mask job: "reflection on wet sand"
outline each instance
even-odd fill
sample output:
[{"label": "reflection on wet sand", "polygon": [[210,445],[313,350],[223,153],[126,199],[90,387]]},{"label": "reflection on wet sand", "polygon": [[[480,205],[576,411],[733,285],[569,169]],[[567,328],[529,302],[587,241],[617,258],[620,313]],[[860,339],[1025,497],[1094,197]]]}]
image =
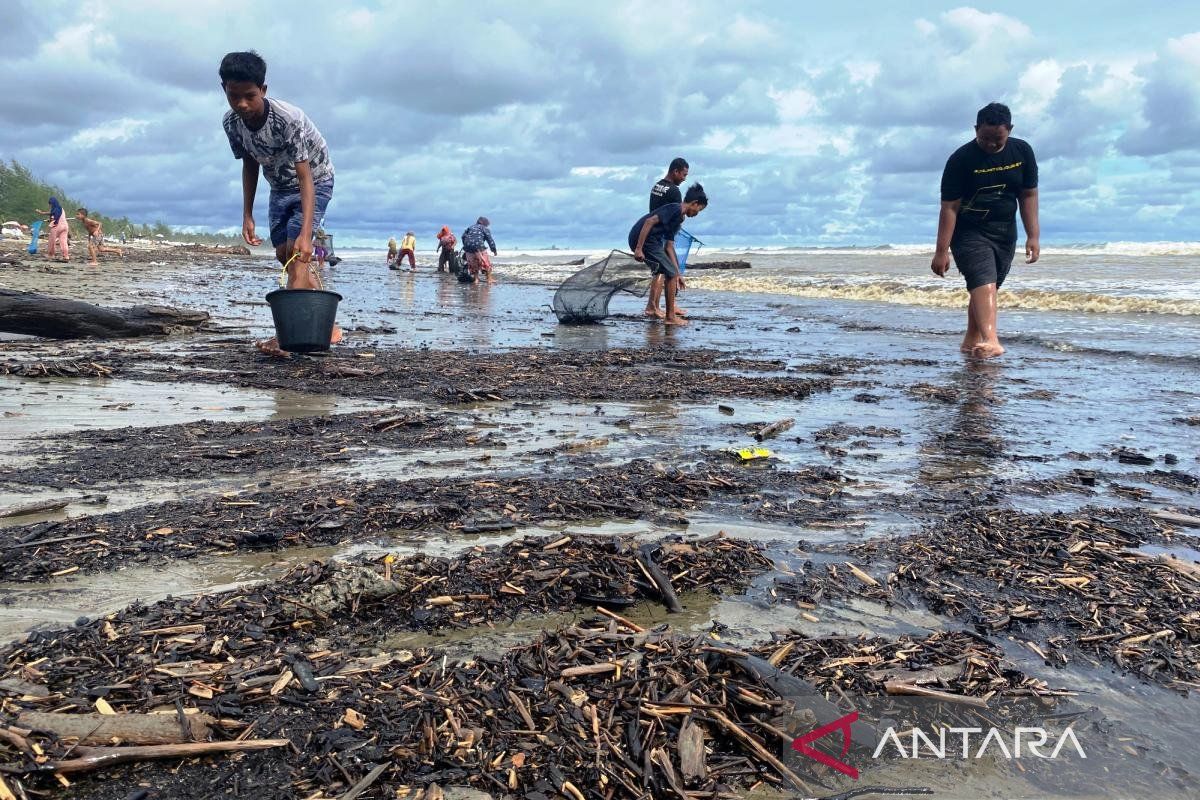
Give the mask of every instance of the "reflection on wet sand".
[{"label": "reflection on wet sand", "polygon": [[982,488],[995,476],[1006,447],[1000,432],[1003,426],[994,413],[994,408],[1005,402],[996,394],[996,386],[1003,374],[1003,365],[999,362],[970,358],[965,360],[962,368],[950,374],[948,384],[942,388],[957,398],[946,428],[939,424],[941,417],[935,415],[930,437],[921,448],[922,456],[918,482],[932,488],[945,488],[945,484],[968,479]]}]

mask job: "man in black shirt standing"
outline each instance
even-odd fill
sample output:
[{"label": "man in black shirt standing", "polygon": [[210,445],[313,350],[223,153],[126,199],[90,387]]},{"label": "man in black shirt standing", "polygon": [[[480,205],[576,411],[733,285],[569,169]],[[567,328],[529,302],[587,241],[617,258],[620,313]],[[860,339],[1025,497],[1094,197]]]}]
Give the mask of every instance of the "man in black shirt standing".
[{"label": "man in black shirt standing", "polygon": [[937,275],[945,276],[952,256],[970,291],[967,329],[960,350],[980,359],[999,356],[1005,352],[996,332],[997,291],[1007,276],[1014,257],[1017,234],[1015,219],[1018,208],[1026,235],[1026,263],[1036,263],[1040,254],[1038,208],[1038,170],[1033,150],[1027,142],[1010,136],[1013,127],[1009,107],[993,102],[977,112],[976,138],[956,150],[946,163],[941,182],[941,201],[936,248],[930,269]]},{"label": "man in black shirt standing", "polygon": [[[683,199],[679,187],[686,179],[689,173],[689,163],[681,157],[676,157],[670,164],[666,175],[651,188],[649,202],[649,212],[653,213],[661,206],[671,203],[681,203]],[[662,319],[665,314],[658,308],[666,280],[663,275],[657,274],[652,278],[645,315]],[[679,288],[684,288],[683,278],[679,277]],[[686,315],[682,309],[676,308],[676,314]]]}]

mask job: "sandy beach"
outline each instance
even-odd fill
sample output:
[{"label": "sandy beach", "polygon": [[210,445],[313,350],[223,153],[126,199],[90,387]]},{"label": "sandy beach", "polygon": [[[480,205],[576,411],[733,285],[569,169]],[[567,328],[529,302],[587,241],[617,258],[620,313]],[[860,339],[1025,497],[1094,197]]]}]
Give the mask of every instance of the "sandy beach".
[{"label": "sandy beach", "polygon": [[[677,786],[684,796],[832,796],[862,784],[930,788],[940,797],[1195,796],[1200,580],[1200,399],[1193,299],[1163,296],[1139,310],[1026,305],[1004,317],[1009,353],[998,361],[963,360],[955,349],[960,304],[919,304],[853,290],[855,268],[897,256],[862,254],[748,254],[750,272],[703,275],[681,296],[693,323],[680,331],[644,321],[637,298],[618,296],[604,325],[557,326],[548,304],[571,253],[502,256],[494,283],[465,286],[424,266],[416,275],[387,271],[379,254],[348,251],[326,281],[345,296],[338,315],[347,339],[327,354],[271,360],[249,346],[272,329],[265,296],[278,272],[266,258],[172,251],[88,267],[31,260],[0,270],[0,286],[113,305],[164,304],[207,311],[212,319],[194,334],[117,340],[0,341],[0,510],[43,501],[62,506],[0,520],[0,629],[5,639],[0,685],[6,713],[95,708],[98,698],[122,713],[201,713],[225,741],[246,732],[299,745],[184,762],[145,761],[72,776],[69,791],[50,778],[21,779],[48,796],[122,798],[149,784],[176,796],[345,797],[376,763],[396,763],[414,786],[468,787],[493,795],[627,797],[641,780]],[[933,689],[1023,720],[1031,705],[1073,721],[1088,758],[1057,769],[992,758],[969,764],[861,756],[861,784],[793,752],[783,732],[765,726],[790,694],[720,649],[750,653],[812,683],[828,701],[895,699],[897,686]],[[675,773],[693,714],[707,726],[701,750],[726,773],[706,789]],[[638,547],[680,594],[676,614]],[[1137,337],[1164,318],[1178,319],[1177,333]],[[730,451],[756,446],[771,454],[745,463]],[[724,723],[752,730],[753,746]],[[839,287],[811,277],[838,273]]]}]

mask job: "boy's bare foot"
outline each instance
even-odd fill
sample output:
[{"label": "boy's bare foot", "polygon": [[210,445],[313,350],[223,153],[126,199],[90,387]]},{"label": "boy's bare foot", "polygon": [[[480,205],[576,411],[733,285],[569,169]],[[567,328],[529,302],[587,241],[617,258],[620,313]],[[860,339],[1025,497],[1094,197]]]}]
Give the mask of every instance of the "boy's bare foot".
[{"label": "boy's bare foot", "polygon": [[86,264],[93,266],[98,266],[100,262],[96,261],[90,261]]},{"label": "boy's bare foot", "polygon": [[643,312],[645,316],[656,319],[665,319],[665,314],[661,311],[657,309],[647,309]]},{"label": "boy's bare foot", "polygon": [[677,316],[672,317],[665,317],[663,320],[665,325],[684,326],[689,324],[687,320]]},{"label": "boy's bare foot", "polygon": [[971,351],[971,355],[976,358],[984,358],[984,359],[997,357],[1005,353],[1005,348],[998,343],[982,343],[975,346]]},{"label": "boy's bare foot", "polygon": [[331,344],[335,344],[340,343],[343,339],[343,332],[339,325],[335,324],[332,330],[331,339]]},{"label": "boy's bare foot", "polygon": [[262,353],[278,358],[288,358],[289,354],[280,348],[275,337],[269,339],[260,341],[255,343],[255,347]]}]

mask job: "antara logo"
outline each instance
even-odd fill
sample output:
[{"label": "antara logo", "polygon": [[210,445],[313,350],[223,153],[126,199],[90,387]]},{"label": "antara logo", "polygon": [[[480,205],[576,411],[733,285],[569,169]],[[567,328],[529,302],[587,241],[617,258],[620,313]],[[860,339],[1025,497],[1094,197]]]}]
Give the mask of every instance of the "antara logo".
[{"label": "antara logo", "polygon": [[[1088,758],[1071,727],[1059,734],[1054,734],[1041,727],[1017,727],[1011,736],[996,728],[942,727],[931,735],[921,728],[906,729],[903,736],[890,726],[880,738],[871,759],[892,755],[905,759],[933,758],[938,759],[979,759],[989,754],[1011,760],[1032,757],[1056,760],[1068,745],[1083,759]],[[813,747],[812,743],[834,732],[841,732],[841,758],[846,758],[851,744],[851,727],[860,717],[855,711],[793,740],[791,748],[834,770],[857,780],[860,773],[856,768]],[[905,738],[910,745],[905,748]]]},{"label": "antara logo", "polygon": [[[905,759],[931,758],[940,759],[954,758],[979,759],[990,753],[1008,760],[1035,757],[1045,759],[1057,759],[1069,742],[1080,758],[1088,758],[1071,727],[1067,727],[1057,738],[1041,727],[1018,727],[1008,739],[998,728],[976,728],[943,727],[932,738],[922,729],[914,728],[906,732],[911,746],[906,750],[902,738],[890,726],[884,733],[872,757],[876,758],[885,753],[889,745],[893,746],[896,754]],[[948,736],[952,740],[949,744],[954,745],[953,737],[961,737],[961,748],[948,746]],[[1049,749],[1050,753],[1043,752],[1043,748]]]}]

